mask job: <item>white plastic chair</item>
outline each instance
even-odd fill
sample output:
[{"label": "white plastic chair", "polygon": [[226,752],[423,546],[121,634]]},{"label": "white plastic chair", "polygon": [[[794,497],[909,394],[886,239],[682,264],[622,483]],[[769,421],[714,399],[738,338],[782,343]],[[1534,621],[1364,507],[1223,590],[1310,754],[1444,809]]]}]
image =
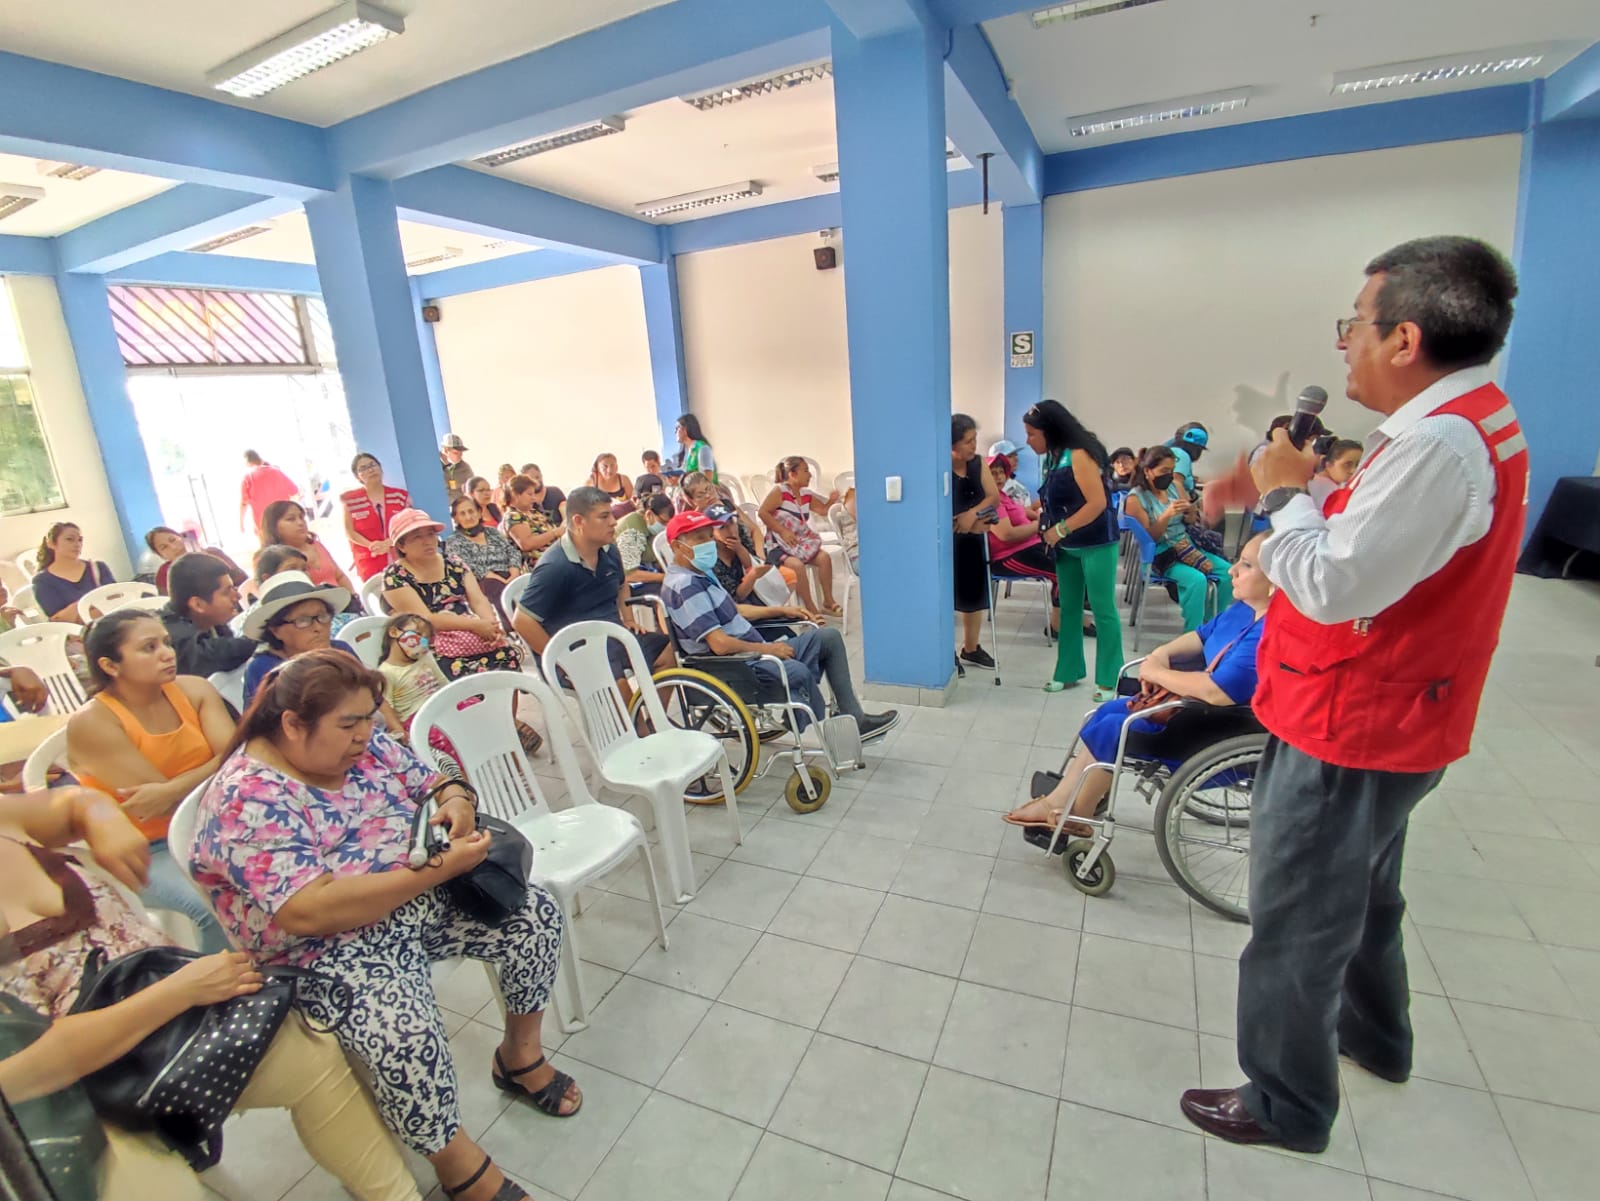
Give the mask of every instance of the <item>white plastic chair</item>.
[{"label": "white plastic chair", "polygon": [[20,612],[22,624],[37,624],[46,620],[46,615],[39,609],[31,586],[24,586],[14,593],[11,602],[11,606]]},{"label": "white plastic chair", "polygon": [[[563,672],[575,691],[583,724],[602,782],[619,792],[648,799],[652,805],[672,887],[680,904],[693,898],[695,875],[689,845],[684,796],[689,784],[716,769],[723,785],[723,799],[737,844],[743,842],[731,766],[720,742],[710,734],[677,728],[670,723],[637,639],[620,624],[587,620],[565,627],[552,637],[542,657],[545,679],[558,680]],[[622,645],[654,732],[639,735],[611,669],[607,651],[612,640]]]},{"label": "white plastic chair", "polygon": [[383,590],[383,577],[382,572],[374,575],[363,583],[360,588],[360,596],[363,607],[370,616],[383,617],[389,616],[382,606],[381,594]]},{"label": "white plastic chair", "polygon": [[37,547],[20,552],[16,557],[15,561],[18,568],[22,573],[24,577],[30,580],[38,573],[37,556]]},{"label": "white plastic chair", "polygon": [[229,671],[212,673],[208,678],[209,682],[236,713],[242,714],[245,708],[244,693],[244,679],[247,664],[242,665]]},{"label": "white plastic chair", "polygon": [[[438,769],[445,770],[444,756],[429,744],[435,728],[452,744],[483,812],[512,824],[534,847],[531,880],[553,894],[567,922],[556,986],[564,1031],[584,1029],[588,1014],[580,967],[579,926],[573,922],[579,890],[635,858],[642,864],[655,915],[658,945],[667,950],[668,937],[644,830],[637,818],[623,809],[599,804],[588,790],[579,771],[560,700],[544,682],[521,673],[485,672],[454,681],[429,698],[416,715],[414,747]],[[561,767],[574,806],[559,813],[552,812],[518,738],[514,722],[515,697],[533,696],[545,715],[547,738]]]},{"label": "white plastic chair", "polygon": [[746,491],[744,485],[738,477],[731,473],[719,476],[719,483],[727,489],[736,504],[743,504],[747,501]]},{"label": "white plastic chair", "polygon": [[376,670],[383,658],[383,634],[388,618],[365,616],[350,620],[339,632],[338,638],[352,647],[365,666]]},{"label": "white plastic chair", "polygon": [[153,584],[140,581],[115,582],[95,588],[81,597],[77,603],[77,611],[81,622],[86,625],[97,617],[124,606],[127,602],[142,598],[159,596],[159,592]]},{"label": "white plastic chair", "polygon": [[755,473],[746,477],[750,495],[757,498],[764,499],[774,486],[774,481],[768,473]]},{"label": "white plastic chair", "polygon": [[[859,579],[857,570],[841,537],[836,558],[842,569],[835,577],[837,582],[842,575],[843,595],[841,602],[844,614],[842,622],[842,633],[848,634],[851,595]],[[829,508],[829,519],[836,532],[840,527],[841,514],[846,521],[853,520],[842,503],[837,503]]]},{"label": "white plastic chair", "polygon": [[839,493],[842,499],[851,488],[855,487],[855,472],[851,470],[838,473],[834,476],[833,489]]},{"label": "white plastic chair", "polygon": [[66,654],[66,641],[72,637],[81,637],[84,628],[75,623],[47,621],[18,627],[0,634],[0,660],[12,666],[28,667],[41,677],[50,698],[50,711],[63,714],[71,712],[87,701],[85,691]]},{"label": "white plastic chair", "polygon": [[23,788],[29,792],[47,787],[49,770],[53,767],[66,769],[67,729],[64,724],[44,738],[28,756],[24,763],[21,778]]},{"label": "white plastic chair", "polygon": [[514,620],[516,613],[518,601],[529,586],[532,578],[531,572],[525,572],[507,583],[501,594],[500,601],[501,608],[508,621]]},{"label": "white plastic chair", "polygon": [[129,598],[114,607],[118,609],[139,609],[152,614],[158,614],[169,606],[170,601],[166,596],[159,594],[155,595]]},{"label": "white plastic chair", "polygon": [[193,879],[192,852],[198,817],[199,800],[213,779],[209,777],[193,789],[171,814],[166,839],[168,849],[190,886],[202,900],[220,930],[233,948],[242,949],[217,914],[212,897],[207,890],[200,887]]}]

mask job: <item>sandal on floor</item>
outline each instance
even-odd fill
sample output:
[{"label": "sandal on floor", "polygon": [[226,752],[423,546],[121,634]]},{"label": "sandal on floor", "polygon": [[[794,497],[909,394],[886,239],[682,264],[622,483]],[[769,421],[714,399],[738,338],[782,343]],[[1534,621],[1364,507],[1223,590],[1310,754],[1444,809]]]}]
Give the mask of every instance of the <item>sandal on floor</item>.
[{"label": "sandal on floor", "polygon": [[[504,1177],[501,1187],[488,1201],[531,1201],[530,1195],[508,1177]],[[489,1155],[485,1155],[483,1162],[475,1173],[463,1183],[453,1187],[443,1186],[443,1191],[447,1197],[456,1197],[472,1188],[492,1166],[492,1160]]]},{"label": "sandal on floor", "polygon": [[568,1118],[575,1116],[582,1109],[582,1096],[570,1112],[562,1113],[561,1105],[574,1081],[572,1077],[556,1069],[552,1080],[536,1092],[516,1082],[515,1078],[536,1070],[546,1064],[546,1057],[542,1055],[532,1064],[514,1071],[507,1068],[497,1048],[494,1055],[495,1067],[491,1080],[498,1089],[530,1100],[541,1112],[553,1117]]},{"label": "sandal on floor", "polygon": [[543,743],[543,738],[536,728],[519,719],[514,723],[521,746],[529,758],[536,756]]}]

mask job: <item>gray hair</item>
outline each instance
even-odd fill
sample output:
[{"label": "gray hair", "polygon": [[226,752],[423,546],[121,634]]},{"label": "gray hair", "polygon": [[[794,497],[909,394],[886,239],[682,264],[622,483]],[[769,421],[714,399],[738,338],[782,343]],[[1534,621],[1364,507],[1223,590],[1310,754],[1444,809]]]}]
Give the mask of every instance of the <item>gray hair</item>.
[{"label": "gray hair", "polygon": [[1367,276],[1382,274],[1385,278],[1377,297],[1376,324],[1390,328],[1405,321],[1415,323],[1422,331],[1422,348],[1429,361],[1440,368],[1456,369],[1488,363],[1502,347],[1511,323],[1517,287],[1515,270],[1500,252],[1480,240],[1459,236],[1434,236],[1403,243],[1374,258],[1365,269]]}]

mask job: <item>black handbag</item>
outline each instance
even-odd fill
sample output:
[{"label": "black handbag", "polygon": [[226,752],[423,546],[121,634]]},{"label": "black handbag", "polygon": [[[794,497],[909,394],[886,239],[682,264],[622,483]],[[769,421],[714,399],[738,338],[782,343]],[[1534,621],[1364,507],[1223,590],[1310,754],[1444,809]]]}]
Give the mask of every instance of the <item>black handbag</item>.
[{"label": "black handbag", "polygon": [[[471,917],[488,925],[498,926],[526,904],[533,854],[531,844],[514,827],[500,819],[477,812],[475,816],[476,828],[492,834],[491,847],[485,860],[472,870],[445,882],[443,889],[446,897]],[[427,845],[428,823],[434,812],[429,803],[446,787],[466,788],[476,804],[476,791],[462,781],[443,781],[423,797],[414,820],[413,847]]]},{"label": "black handbag", "polygon": [[[259,968],[267,980],[259,992],[212,1005],[192,1007],[147,1036],[125,1055],[84,1078],[83,1084],[97,1113],[125,1130],[154,1132],[182,1155],[197,1172],[215,1164],[221,1157],[221,1129],[294,1003],[298,981],[312,977],[343,998],[341,1018],[348,1012],[353,997],[346,983],[299,967],[269,966]],[[202,956],[198,952],[176,947],[154,947],[131,952],[108,962],[104,949],[92,950],[86,962],[79,994],[70,1012],[78,1013],[106,1008],[142,991]]]}]

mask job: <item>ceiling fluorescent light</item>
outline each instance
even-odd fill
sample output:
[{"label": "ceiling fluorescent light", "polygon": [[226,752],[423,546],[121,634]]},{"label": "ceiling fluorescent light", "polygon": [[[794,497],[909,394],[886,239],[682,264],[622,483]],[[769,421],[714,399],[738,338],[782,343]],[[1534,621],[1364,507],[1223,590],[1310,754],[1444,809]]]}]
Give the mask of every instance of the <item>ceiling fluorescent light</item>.
[{"label": "ceiling fluorescent light", "polygon": [[[833,183],[838,181],[840,177],[838,162],[815,165],[810,171],[818,181],[824,183]],[[947,148],[945,156],[947,171],[956,171],[970,168],[971,164],[955,148]]]},{"label": "ceiling fluorescent light", "polygon": [[1538,46],[1474,52],[1365,68],[1337,73],[1333,78],[1331,94],[1340,95],[1427,83],[1443,82],[1480,77],[1504,76],[1526,71],[1537,66],[1548,51],[1548,47]]},{"label": "ceiling fluorescent light", "polygon": [[507,147],[474,159],[477,164],[494,168],[538,154],[622,132],[626,123],[624,116],[613,116]]},{"label": "ceiling fluorescent light", "polygon": [[269,231],[270,226],[253,225],[238,229],[190,247],[189,251],[195,253],[207,253]]},{"label": "ceiling fluorescent light", "polygon": [[45,189],[32,186],[0,182],[0,220],[45,198],[46,194]]},{"label": "ceiling fluorescent light", "polygon": [[99,172],[100,168],[92,166],[49,160],[37,160],[37,169],[41,175],[75,181],[81,181]]},{"label": "ceiling fluorescent light", "polygon": [[704,111],[739,102],[757,96],[785,90],[832,76],[831,60],[794,68],[768,76],[729,85],[703,93],[680,97],[684,102]]},{"label": "ceiling fluorescent light", "polygon": [[754,181],[743,181],[724,186],[637,204],[634,206],[637,214],[644,217],[658,217],[717,205],[731,201],[761,195],[762,185]]},{"label": "ceiling fluorescent light", "polygon": [[268,41],[206,73],[206,84],[243,99],[261,96],[405,31],[402,18],[361,0],[346,0],[338,6]]},{"label": "ceiling fluorescent light", "polygon": [[1036,29],[1055,23],[1105,15],[1158,2],[1158,0],[1075,0],[1075,2],[1055,4],[1033,11],[1030,18]]},{"label": "ceiling fluorescent light", "polygon": [[1250,99],[1251,88],[1239,89],[1071,117],[1069,133],[1072,137],[1092,136],[1224,113],[1244,108]]},{"label": "ceiling fluorescent light", "polygon": [[454,259],[463,256],[463,249],[455,247],[445,247],[441,252],[411,260],[406,260],[405,265],[408,269],[414,269]]}]

